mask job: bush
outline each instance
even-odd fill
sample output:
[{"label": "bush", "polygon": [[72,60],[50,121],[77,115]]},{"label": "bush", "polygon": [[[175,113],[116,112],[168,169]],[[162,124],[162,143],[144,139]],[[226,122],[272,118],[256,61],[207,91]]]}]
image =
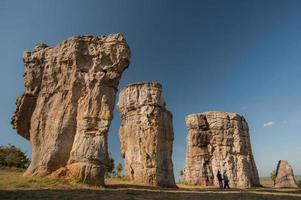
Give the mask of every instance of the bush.
[{"label": "bush", "polygon": [[22,168],[26,168],[29,166],[30,162],[29,158],[28,158],[24,152],[23,152],[18,148],[13,145],[8,144],[10,145],[6,146],[0,146],[0,167],[11,167]]},{"label": "bush", "polygon": [[276,175],[276,171],[275,170],[271,172],[270,175],[271,180],[272,180],[274,185],[275,185]]},{"label": "bush", "polygon": [[107,177],[107,178],[112,176],[112,173],[114,177],[114,173],[113,172],[115,171],[113,171],[115,167],[114,160],[114,158],[113,158],[109,155],[106,160],[105,167],[106,168],[105,177]]},{"label": "bush", "polygon": [[121,163],[118,163],[116,167],[117,176],[120,178],[121,177],[121,173],[123,169],[123,167]]}]

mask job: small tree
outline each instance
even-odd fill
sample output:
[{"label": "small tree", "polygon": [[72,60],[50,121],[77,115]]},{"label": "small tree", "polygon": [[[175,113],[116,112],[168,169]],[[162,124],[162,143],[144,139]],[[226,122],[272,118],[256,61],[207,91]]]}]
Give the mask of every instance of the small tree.
[{"label": "small tree", "polygon": [[18,148],[13,145],[9,144],[8,146],[0,146],[0,166],[5,167],[28,168],[27,167],[29,166],[30,162],[29,158],[28,158],[24,152],[23,152]]},{"label": "small tree", "polygon": [[113,177],[117,177],[117,174],[115,170],[113,170],[112,175]]},{"label": "small tree", "polygon": [[183,176],[184,174],[183,170],[180,170],[179,174],[180,176],[180,182],[184,181],[183,180]]},{"label": "small tree", "polygon": [[123,169],[123,167],[121,163],[118,163],[116,167],[117,176],[120,177],[121,173]]},{"label": "small tree", "polygon": [[276,170],[272,171],[270,175],[271,179],[272,180],[274,185],[275,185],[276,175],[276,171],[274,171]]},{"label": "small tree", "polygon": [[105,175],[106,177],[110,177],[112,174],[115,167],[114,160],[111,156],[108,156],[106,160],[105,166],[106,170]]}]

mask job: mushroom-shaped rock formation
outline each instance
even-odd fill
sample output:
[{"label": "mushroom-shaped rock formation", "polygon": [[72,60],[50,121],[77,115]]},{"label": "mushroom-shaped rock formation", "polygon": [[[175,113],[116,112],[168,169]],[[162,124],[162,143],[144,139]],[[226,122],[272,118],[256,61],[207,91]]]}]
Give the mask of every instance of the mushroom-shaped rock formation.
[{"label": "mushroom-shaped rock formation", "polygon": [[23,57],[25,68],[24,78],[25,86],[25,92],[17,100],[15,113],[12,119],[12,124],[19,134],[31,142],[32,148],[32,161],[24,175],[44,175],[53,174],[73,178],[91,184],[104,184],[105,161],[107,156],[107,133],[111,122],[117,88],[123,71],[128,67],[130,60],[130,50],[122,34],[111,34],[106,36],[74,36],[53,47],[42,44],[37,46],[30,52],[24,52]]},{"label": "mushroom-shaped rock formation", "polygon": [[130,84],[120,91],[118,106],[121,113],[122,120],[119,135],[121,143],[121,154],[125,161],[125,176],[135,182],[164,187],[176,187],[173,171],[172,156],[172,149],[174,136],[172,124],[172,114],[165,107],[165,102],[163,98],[161,85],[157,83],[150,82],[140,83]]},{"label": "mushroom-shaped rock formation", "polygon": [[235,113],[217,112],[206,112],[204,113],[194,114],[186,116],[186,124],[188,129],[187,144],[186,161],[184,171],[184,181],[197,185],[206,185],[219,186],[216,175],[218,171],[227,175],[229,179],[230,187],[239,188],[248,188],[254,186],[259,186],[259,179],[257,170],[252,153],[250,141],[248,124],[243,117]]},{"label": "mushroom-shaped rock formation", "polygon": [[274,187],[279,188],[298,188],[298,186],[295,178],[294,175],[292,166],[286,161],[284,160],[279,160],[276,171],[276,179],[275,177]]}]

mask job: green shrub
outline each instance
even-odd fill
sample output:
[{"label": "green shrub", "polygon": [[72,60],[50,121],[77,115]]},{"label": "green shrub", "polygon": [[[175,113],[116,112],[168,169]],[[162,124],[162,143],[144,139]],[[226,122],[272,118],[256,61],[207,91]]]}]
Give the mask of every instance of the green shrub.
[{"label": "green shrub", "polygon": [[276,176],[276,171],[275,170],[270,173],[270,177],[273,182],[273,184],[275,184]]},{"label": "green shrub", "polygon": [[6,146],[0,146],[0,167],[11,167],[22,168],[26,168],[29,166],[30,162],[29,158],[28,158],[24,152],[23,152],[18,148],[13,145],[8,144],[10,145]]},{"label": "green shrub", "polygon": [[109,155],[106,160],[105,167],[106,168],[105,177],[111,177],[114,171],[113,171],[115,167],[114,158],[113,158]]},{"label": "green shrub", "polygon": [[118,163],[116,167],[117,176],[120,178],[121,177],[121,173],[123,169],[123,167],[121,163]]}]

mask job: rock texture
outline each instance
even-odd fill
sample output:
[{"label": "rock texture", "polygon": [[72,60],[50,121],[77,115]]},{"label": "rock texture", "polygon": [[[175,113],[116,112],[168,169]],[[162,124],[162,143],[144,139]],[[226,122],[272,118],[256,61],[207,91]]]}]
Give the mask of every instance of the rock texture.
[{"label": "rock texture", "polygon": [[176,187],[173,173],[172,152],[173,141],[174,137],[172,123],[172,114],[165,107],[165,102],[163,98],[161,85],[157,83],[147,82],[145,83],[137,83],[126,86],[120,93],[118,107],[121,113],[122,120],[119,132],[121,143],[121,154],[125,161],[125,176],[135,182],[143,183],[157,186],[168,187]]},{"label": "rock texture", "polygon": [[257,170],[251,148],[248,125],[244,118],[235,113],[217,112],[206,112],[204,113],[188,115],[186,118],[186,124],[188,128],[186,161],[184,171],[184,181],[197,185],[211,185],[218,186],[218,181],[216,175],[219,169],[221,173],[225,172],[229,179],[230,187],[241,188],[248,188],[254,186],[259,186],[259,179]]},{"label": "rock texture", "polygon": [[276,173],[276,178],[274,184],[275,187],[278,188],[298,188],[298,186],[294,176],[293,170],[291,166],[287,161],[281,160],[278,163]]},{"label": "rock texture", "polygon": [[17,99],[17,107],[11,123],[19,134],[30,141],[32,146],[32,162],[24,175],[47,175],[52,173],[58,175],[76,179],[91,184],[104,184],[104,165],[107,154],[107,134],[112,118],[112,111],[114,107],[117,88],[123,71],[128,67],[130,59],[130,51],[124,37],[120,34],[113,34],[105,36],[74,36],[53,47],[42,44],[37,46],[30,52],[24,52],[23,57],[25,65],[24,81],[26,89],[22,96]]}]

